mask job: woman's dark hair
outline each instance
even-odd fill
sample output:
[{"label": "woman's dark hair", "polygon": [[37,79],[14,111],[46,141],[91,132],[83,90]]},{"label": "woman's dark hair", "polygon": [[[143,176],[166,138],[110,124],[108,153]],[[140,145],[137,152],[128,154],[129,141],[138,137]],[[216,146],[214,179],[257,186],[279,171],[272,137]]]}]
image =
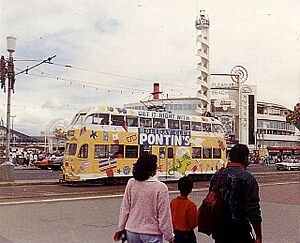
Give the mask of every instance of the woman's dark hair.
[{"label": "woman's dark hair", "polygon": [[243,144],[238,144],[231,148],[231,149],[229,153],[230,161],[233,162],[244,164],[248,162],[249,152],[249,150],[247,146]]},{"label": "woman's dark hair", "polygon": [[193,183],[192,179],[188,178],[190,177],[185,176],[181,178],[180,178],[178,182],[178,189],[182,195],[187,196],[190,194],[193,188]]},{"label": "woman's dark hair", "polygon": [[156,171],[157,167],[157,157],[156,155],[148,154],[144,154],[140,156],[137,161],[134,165],[133,170],[133,178],[139,181],[144,181],[146,180]]}]

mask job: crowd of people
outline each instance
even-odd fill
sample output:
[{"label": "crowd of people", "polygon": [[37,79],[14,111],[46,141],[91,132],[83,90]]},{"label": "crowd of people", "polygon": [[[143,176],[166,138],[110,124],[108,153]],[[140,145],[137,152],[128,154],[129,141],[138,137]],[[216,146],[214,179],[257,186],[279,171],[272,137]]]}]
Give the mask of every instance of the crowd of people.
[{"label": "crowd of people", "polygon": [[[137,161],[134,167],[133,174],[133,178],[128,181],[120,209],[118,229],[113,237],[115,241],[121,240],[130,243],[161,243],[165,240],[171,243],[193,243],[197,242],[194,230],[197,226],[198,220],[197,203],[187,198],[192,191],[193,185],[193,181],[188,177],[182,177],[178,182],[179,196],[175,198],[170,202],[168,188],[165,184],[159,181],[156,176],[157,164],[157,155],[143,154]],[[221,196],[223,204],[222,208],[223,212],[219,220],[222,224],[215,229],[212,236],[216,243],[262,243],[261,221],[262,221],[259,202],[258,185],[256,179],[246,169],[249,163],[249,150],[247,146],[242,144],[237,144],[231,150],[229,155],[230,161],[221,176],[221,180],[219,192]],[[215,184],[218,171],[211,179],[209,190],[211,191]],[[253,227],[255,236],[252,231]]]},{"label": "crowd of people", "polygon": [[36,150],[32,150],[22,149],[24,150],[19,149],[15,149],[9,153],[9,161],[15,165],[15,166],[19,165],[31,167],[34,166],[34,162],[39,160],[55,158],[57,156],[61,156],[62,154],[58,152],[54,153],[45,153],[44,151]]}]

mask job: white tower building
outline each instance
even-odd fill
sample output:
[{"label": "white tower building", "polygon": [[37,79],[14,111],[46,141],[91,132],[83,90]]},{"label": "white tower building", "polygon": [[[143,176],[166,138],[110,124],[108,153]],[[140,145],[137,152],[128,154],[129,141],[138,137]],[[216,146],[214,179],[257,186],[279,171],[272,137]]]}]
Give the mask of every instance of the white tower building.
[{"label": "white tower building", "polygon": [[205,10],[200,10],[200,14],[197,18],[195,22],[195,26],[197,30],[197,45],[198,47],[197,54],[200,58],[200,61],[197,66],[198,70],[201,72],[198,78],[196,83],[200,86],[199,90],[197,92],[197,96],[200,100],[197,110],[198,113],[202,114],[206,111],[210,111],[210,83],[209,60],[209,19],[207,15],[205,15]]}]

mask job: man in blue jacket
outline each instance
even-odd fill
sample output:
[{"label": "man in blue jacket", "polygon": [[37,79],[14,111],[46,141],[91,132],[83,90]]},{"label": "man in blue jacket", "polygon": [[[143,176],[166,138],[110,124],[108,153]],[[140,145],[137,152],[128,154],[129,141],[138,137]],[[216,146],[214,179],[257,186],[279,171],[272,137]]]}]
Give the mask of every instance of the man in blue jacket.
[{"label": "man in blue jacket", "polygon": [[[218,221],[219,222],[218,226],[213,234],[216,243],[262,243],[262,235],[261,224],[262,220],[259,200],[259,189],[258,184],[254,176],[247,171],[246,168],[249,163],[249,150],[247,146],[242,144],[237,144],[231,149],[229,154],[230,160],[222,175],[219,191],[222,198],[223,215],[221,217]],[[216,180],[216,174],[212,178],[210,185],[210,191]],[[252,232],[252,226],[255,233],[255,238]]]}]

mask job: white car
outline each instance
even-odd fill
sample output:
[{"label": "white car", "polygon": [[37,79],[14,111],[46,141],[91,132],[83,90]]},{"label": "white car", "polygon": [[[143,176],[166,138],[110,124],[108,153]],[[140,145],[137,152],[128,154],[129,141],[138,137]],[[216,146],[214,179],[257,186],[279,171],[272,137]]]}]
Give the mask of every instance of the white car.
[{"label": "white car", "polygon": [[300,170],[300,161],[297,159],[287,159],[283,161],[275,164],[278,171],[279,170],[291,170],[295,169]]}]

